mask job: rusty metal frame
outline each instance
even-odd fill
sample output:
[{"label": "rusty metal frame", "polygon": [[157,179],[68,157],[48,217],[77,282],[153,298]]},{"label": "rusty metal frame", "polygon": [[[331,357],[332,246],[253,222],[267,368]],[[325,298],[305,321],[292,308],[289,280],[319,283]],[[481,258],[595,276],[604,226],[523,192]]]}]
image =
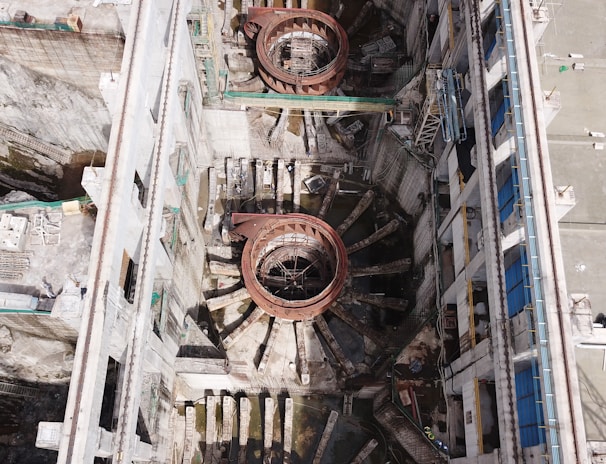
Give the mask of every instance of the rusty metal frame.
[{"label": "rusty metal frame", "polygon": [[[302,9],[272,8],[249,7],[248,21],[243,28],[247,36],[256,40],[256,50],[259,63],[259,73],[265,82],[273,89],[280,93],[285,93],[307,95],[322,95],[337,86],[342,79],[346,71],[349,48],[347,33],[335,19],[321,11]],[[325,70],[316,74],[304,76],[293,74],[285,71],[275,64],[269,56],[270,49],[280,38],[282,30],[288,27],[290,22],[302,21],[308,28],[307,32],[319,35],[326,39],[334,50],[335,55]],[[311,25],[305,24],[308,19]]]},{"label": "rusty metal frame", "polygon": [[[248,239],[243,250],[241,266],[244,283],[253,301],[262,309],[270,315],[291,320],[304,320],[311,319],[325,311],[340,295],[347,279],[348,261],[346,249],[340,237],[330,225],[316,217],[303,214],[276,215],[264,214],[232,213],[232,220],[235,226],[234,232]],[[303,254],[325,253],[325,262],[330,264],[331,275],[326,280],[326,287],[315,295],[307,299],[289,300],[272,294],[258,279],[257,270],[264,258],[276,250],[281,237],[287,238],[286,246],[297,247],[309,247],[309,250],[301,250]],[[289,236],[305,237],[309,240],[308,244],[287,241]]]}]

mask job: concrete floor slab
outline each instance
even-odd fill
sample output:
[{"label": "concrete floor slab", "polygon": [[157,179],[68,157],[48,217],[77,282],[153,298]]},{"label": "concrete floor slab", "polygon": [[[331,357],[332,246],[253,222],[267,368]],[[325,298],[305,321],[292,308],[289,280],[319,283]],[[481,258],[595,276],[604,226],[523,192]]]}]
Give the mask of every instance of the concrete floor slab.
[{"label": "concrete floor slab", "polygon": [[[573,185],[577,204],[560,222],[560,233],[568,293],[588,293],[594,316],[603,310],[606,299],[604,263],[606,259],[606,216],[604,209],[606,198],[606,163],[604,152],[593,148],[593,142],[604,142],[604,138],[589,137],[589,131],[605,132],[606,126],[606,113],[603,109],[603,81],[606,70],[606,29],[602,26],[606,15],[606,3],[581,0],[574,2],[552,3],[548,5],[552,20],[538,48],[542,89],[549,91],[556,88],[560,93],[562,108],[547,130],[553,180],[556,185]],[[575,349],[587,440],[602,440],[606,439],[606,423],[603,412],[604,399],[601,393],[606,385],[606,373],[604,369],[604,351],[592,349]],[[576,61],[585,63],[585,71],[574,70],[572,66]],[[570,53],[583,55],[583,58],[568,57]]]}]

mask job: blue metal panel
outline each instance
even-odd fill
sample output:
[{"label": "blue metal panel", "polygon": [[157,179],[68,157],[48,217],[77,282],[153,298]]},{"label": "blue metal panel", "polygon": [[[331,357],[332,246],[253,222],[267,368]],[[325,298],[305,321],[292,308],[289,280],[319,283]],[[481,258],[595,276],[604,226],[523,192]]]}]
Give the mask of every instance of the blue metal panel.
[{"label": "blue metal panel", "polygon": [[501,223],[505,221],[510,215],[513,211],[513,206],[515,202],[515,197],[513,177],[510,176],[505,183],[498,192],[498,204],[500,219]]},{"label": "blue metal panel", "polygon": [[497,41],[496,34],[493,40],[489,46],[485,54],[485,60],[488,61],[490,57],[496,46]]},{"label": "blue metal panel", "polygon": [[508,314],[510,318],[521,312],[527,304],[531,303],[531,296],[530,289],[526,288],[524,282],[524,278],[527,273],[526,258],[524,250],[522,250],[520,258],[513,262],[505,271],[505,277],[508,308]]},{"label": "blue metal panel", "polygon": [[510,107],[510,97],[509,97],[507,85],[505,80],[502,81],[503,95],[504,95],[503,100],[496,113],[492,120],[491,127],[493,137],[495,136],[503,124],[505,119],[505,114],[509,111]]},{"label": "blue metal panel", "polygon": [[537,407],[538,402],[541,396],[540,385],[535,380],[536,375],[532,371],[537,369],[535,364],[527,369],[516,374],[515,379],[518,416],[521,444],[523,448],[534,446],[540,443],[545,443],[546,439],[544,427],[543,429],[544,421],[542,409]]},{"label": "blue metal panel", "polygon": [[492,120],[491,127],[493,137],[495,136],[503,124],[506,111],[506,104],[504,99]]}]

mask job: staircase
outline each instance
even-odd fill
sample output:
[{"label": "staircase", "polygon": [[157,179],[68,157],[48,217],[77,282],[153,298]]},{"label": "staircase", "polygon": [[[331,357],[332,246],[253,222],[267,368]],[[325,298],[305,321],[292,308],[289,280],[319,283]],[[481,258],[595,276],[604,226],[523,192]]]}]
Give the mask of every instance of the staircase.
[{"label": "staircase", "polygon": [[412,458],[417,464],[425,464],[444,463],[448,460],[438,452],[425,436],[422,431],[411,422],[391,401],[390,389],[386,388],[377,394],[374,401],[374,415],[377,420],[382,426],[386,430],[395,438],[402,447]]}]

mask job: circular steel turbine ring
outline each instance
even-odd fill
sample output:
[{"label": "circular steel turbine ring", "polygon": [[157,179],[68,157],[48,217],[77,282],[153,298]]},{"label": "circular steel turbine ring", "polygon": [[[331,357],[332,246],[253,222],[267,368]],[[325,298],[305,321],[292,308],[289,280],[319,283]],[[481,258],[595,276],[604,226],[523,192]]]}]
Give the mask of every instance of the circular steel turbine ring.
[{"label": "circular steel turbine ring", "polygon": [[311,95],[322,95],[337,86],[342,79],[346,71],[349,46],[346,32],[335,19],[324,13],[315,10],[254,8],[245,29],[250,38],[256,36],[256,51],[259,62],[259,73],[263,79],[271,88],[280,93]]},{"label": "circular steel turbine ring", "polygon": [[339,297],[347,277],[348,262],[346,249],[340,237],[331,226],[316,217],[299,214],[276,216],[270,215],[252,215],[236,229],[245,230],[248,240],[243,250],[242,265],[242,274],[245,285],[253,301],[266,312],[273,316],[291,320],[303,320],[312,318],[322,313]]}]

